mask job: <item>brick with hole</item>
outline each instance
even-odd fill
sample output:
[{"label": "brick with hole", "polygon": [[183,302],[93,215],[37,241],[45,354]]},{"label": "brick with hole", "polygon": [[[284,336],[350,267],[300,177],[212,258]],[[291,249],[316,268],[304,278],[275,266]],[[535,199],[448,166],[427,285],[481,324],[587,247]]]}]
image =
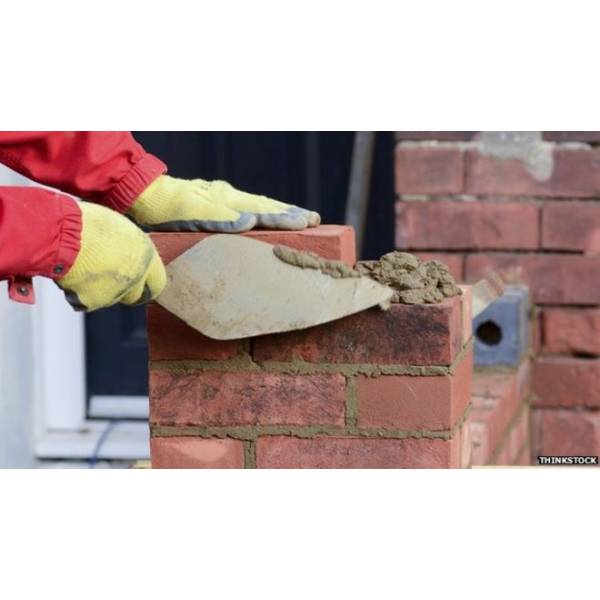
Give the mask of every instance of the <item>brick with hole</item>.
[{"label": "brick with hole", "polygon": [[151,448],[152,468],[161,469],[236,468],[244,468],[244,451],[243,442],[231,439],[205,439],[186,436],[178,437],[157,437],[151,438]]},{"label": "brick with hole", "polygon": [[387,312],[375,308],[320,326],[298,331],[257,337],[254,341],[253,356],[256,361],[290,361],[299,360],[311,363],[367,363],[371,365],[448,365],[453,362],[462,346],[462,317],[461,296],[455,296],[438,304],[424,305],[410,305],[394,304]]},{"label": "brick with hole", "polygon": [[538,208],[534,203],[518,202],[458,201],[441,200],[426,202],[397,202],[396,207],[397,216],[396,225],[396,247],[409,249],[450,250],[497,250],[502,249],[519,250],[533,250],[539,247],[538,216]]},{"label": "brick with hole", "polygon": [[447,430],[453,427],[463,416],[471,398],[472,354],[470,351],[458,365],[453,375],[433,376],[382,375],[378,377],[358,376],[356,380],[356,395],[358,410],[358,426],[367,429],[416,430]]},{"label": "brick with hole", "polygon": [[395,178],[397,194],[454,194],[463,192],[463,154],[461,149],[455,146],[409,145],[400,144],[396,147],[395,158]]},{"label": "brick with hole", "polygon": [[532,422],[533,430],[535,455],[582,456],[600,456],[600,412],[596,411],[553,409],[534,410]]},{"label": "brick with hole", "polygon": [[543,339],[543,352],[554,354],[561,354],[600,355],[600,309],[596,308],[583,309],[575,308],[545,308],[542,313]]},{"label": "brick with hole", "polygon": [[535,407],[587,407],[600,408],[600,359],[594,358],[583,358],[559,356],[538,357],[533,367],[533,388]]},{"label": "brick with hole", "polygon": [[565,305],[573,304],[584,305],[600,305],[600,287],[597,283],[600,279],[600,260],[594,256],[557,254],[548,253],[542,254],[512,254],[508,253],[478,254],[467,255],[465,263],[465,275],[467,281],[473,282],[495,271],[499,273],[507,283],[524,283],[528,285],[535,303]]},{"label": "brick with hole", "polygon": [[150,370],[150,421],[152,425],[163,425],[219,427],[269,425],[309,426],[313,425],[334,426],[344,426],[345,408],[345,377],[340,374],[309,374],[298,375],[285,373],[196,371],[176,372],[161,370]]},{"label": "brick with hole", "polygon": [[336,468],[340,469],[359,468],[458,468],[460,464],[460,435],[449,440],[424,438],[388,439],[357,437],[319,437],[304,439],[282,436],[265,436],[258,439],[256,447],[256,463],[258,468]]},{"label": "brick with hole", "polygon": [[600,150],[592,149],[571,149],[556,147],[552,153],[553,167],[549,178],[536,177],[522,160],[502,158],[482,153],[477,150],[468,150],[465,154],[465,193],[476,195],[540,196],[553,197],[594,197],[600,195]]}]

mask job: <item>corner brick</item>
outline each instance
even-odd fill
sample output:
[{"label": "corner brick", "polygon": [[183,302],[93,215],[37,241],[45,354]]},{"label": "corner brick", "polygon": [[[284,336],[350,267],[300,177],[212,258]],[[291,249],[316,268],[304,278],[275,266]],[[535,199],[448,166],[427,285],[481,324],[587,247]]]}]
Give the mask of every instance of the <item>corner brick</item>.
[{"label": "corner brick", "polygon": [[463,267],[464,259],[464,254],[454,253],[426,252],[411,252],[416,256],[425,261],[436,260],[445,264],[453,277],[458,281],[462,281],[464,278],[464,271]]},{"label": "corner brick", "polygon": [[473,254],[466,257],[465,273],[467,281],[475,281],[495,270],[508,282],[522,282],[527,284],[530,288],[534,302],[544,304],[570,304],[593,305],[600,304],[600,260],[593,256],[554,254],[517,254],[500,253],[496,254]]},{"label": "corner brick", "polygon": [[[343,261],[352,267],[356,263],[356,258],[354,230],[350,227],[337,225],[321,225],[321,226],[300,231],[254,230],[241,235],[276,245],[285,245],[298,250],[313,252],[327,259]],[[163,261],[167,264],[200,241],[213,234],[205,233],[152,233],[151,237]]]},{"label": "corner brick", "polygon": [[326,324],[299,331],[257,337],[254,341],[253,357],[259,361],[284,361],[301,360],[313,363],[355,363],[421,365],[450,365],[462,347],[461,314],[461,300],[459,296],[445,300],[441,303],[428,305],[393,305],[388,312],[375,308]]},{"label": "corner brick", "polygon": [[181,373],[153,370],[150,374],[150,422],[155,425],[241,426],[248,425],[321,425],[340,426],[344,424],[345,408],[345,378],[338,374],[294,375],[281,373],[200,371]]},{"label": "corner brick", "polygon": [[600,202],[572,202],[562,201],[560,202],[547,202],[542,209],[542,247],[551,250],[586,251],[592,253],[597,253],[600,242]]},{"label": "corner brick", "polygon": [[244,468],[244,450],[242,441],[227,439],[204,439],[189,437],[160,437],[151,439],[151,457],[153,469],[186,469],[209,468]]},{"label": "corner brick", "polygon": [[371,428],[407,430],[444,430],[452,428],[461,417],[470,401],[471,393],[472,363],[472,351],[461,362],[452,376],[383,376],[377,377],[357,376],[356,389],[358,408],[358,427]]},{"label": "corner brick", "polygon": [[579,354],[600,355],[600,309],[596,308],[585,309],[569,308],[547,308],[542,311],[543,326],[543,350],[548,353],[557,354]]},{"label": "corner brick", "polygon": [[406,146],[401,144],[396,147],[395,158],[395,170],[396,194],[446,194],[461,193],[463,189],[463,154],[461,149],[457,147],[439,146]]},{"label": "corner brick", "polygon": [[538,208],[535,204],[523,202],[473,202],[440,200],[425,202],[397,202],[396,207],[396,247],[402,249],[481,250],[516,249],[531,250],[539,247]]},{"label": "corner brick", "polygon": [[600,407],[600,359],[587,359],[567,357],[543,357],[537,359],[533,367],[533,391],[535,395],[535,407]]},{"label": "corner brick", "polygon": [[240,340],[218,341],[207,337],[190,327],[183,321],[159,305],[150,303],[147,308],[147,328],[149,351],[149,359],[154,360],[223,360],[232,358],[240,353],[242,348]]},{"label": "corner brick", "polygon": [[358,468],[454,468],[459,467],[459,440],[457,435],[451,440],[419,438],[396,439],[321,437],[307,439],[279,436],[259,437],[256,448],[257,468],[335,468],[339,469]]},{"label": "corner brick", "polygon": [[505,159],[483,154],[476,150],[467,150],[465,158],[465,190],[467,194],[482,195],[492,194],[515,195],[529,195],[555,197],[592,197],[600,195],[600,151],[589,149],[572,149],[556,148],[553,153],[554,166],[551,175],[547,180],[536,179],[527,169],[524,163],[517,159]]},{"label": "corner brick", "polygon": [[600,455],[600,412],[594,411],[554,410],[535,410],[532,418],[534,437],[534,464],[537,464],[537,455],[554,455],[563,456],[576,455],[580,456],[591,455],[596,456]]}]

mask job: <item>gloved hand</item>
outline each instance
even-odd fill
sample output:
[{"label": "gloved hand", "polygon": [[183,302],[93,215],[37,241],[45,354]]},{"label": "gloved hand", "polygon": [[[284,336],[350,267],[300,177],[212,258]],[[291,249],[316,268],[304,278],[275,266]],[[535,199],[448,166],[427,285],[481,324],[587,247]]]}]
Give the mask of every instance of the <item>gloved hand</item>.
[{"label": "gloved hand", "polygon": [[247,231],[256,226],[271,229],[299,230],[319,225],[320,217],[318,213],[280,202],[264,196],[254,195],[240,191],[224,181],[184,180],[161,175],[135,201],[128,213],[137,223],[156,231],[202,231],[226,233],[237,233]]},{"label": "gloved hand", "polygon": [[166,275],[164,267],[155,247],[149,237],[124,216],[105,207],[85,202],[78,203],[82,213],[81,246],[77,258],[65,276],[55,281],[65,291],[65,295],[70,304],[77,310],[86,310],[90,311],[120,303],[131,305],[143,303],[155,298],[163,289],[166,283]]}]

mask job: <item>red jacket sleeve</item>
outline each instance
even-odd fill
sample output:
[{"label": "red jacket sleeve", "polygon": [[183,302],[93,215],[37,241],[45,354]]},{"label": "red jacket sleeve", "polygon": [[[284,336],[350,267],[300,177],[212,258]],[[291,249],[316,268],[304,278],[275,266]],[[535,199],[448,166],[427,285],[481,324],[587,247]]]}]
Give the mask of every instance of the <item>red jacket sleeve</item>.
[{"label": "red jacket sleeve", "polygon": [[159,159],[148,153],[135,141],[129,132],[0,132],[0,162],[37,182],[56,188],[79,197],[100,203],[120,212],[126,212],[132,203],[147,186],[166,170],[166,166]]},{"label": "red jacket sleeve", "polygon": [[65,274],[73,263],[79,251],[81,231],[81,212],[77,202],[72,198],[50,190],[32,187],[8,187],[0,187],[0,279],[9,279],[15,276],[33,277],[38,275],[55,278]]}]

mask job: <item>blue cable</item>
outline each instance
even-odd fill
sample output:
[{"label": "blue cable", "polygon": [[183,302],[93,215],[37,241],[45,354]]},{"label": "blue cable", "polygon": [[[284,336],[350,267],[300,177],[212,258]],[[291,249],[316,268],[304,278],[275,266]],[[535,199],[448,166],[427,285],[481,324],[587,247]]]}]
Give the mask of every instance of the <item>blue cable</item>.
[{"label": "blue cable", "polygon": [[100,451],[102,447],[115,425],[122,421],[119,419],[110,420],[107,426],[98,439],[89,460],[89,468],[94,469],[98,460]]}]

